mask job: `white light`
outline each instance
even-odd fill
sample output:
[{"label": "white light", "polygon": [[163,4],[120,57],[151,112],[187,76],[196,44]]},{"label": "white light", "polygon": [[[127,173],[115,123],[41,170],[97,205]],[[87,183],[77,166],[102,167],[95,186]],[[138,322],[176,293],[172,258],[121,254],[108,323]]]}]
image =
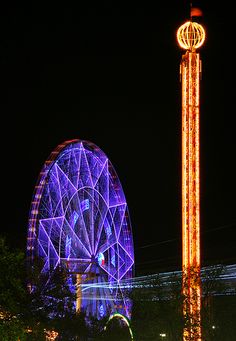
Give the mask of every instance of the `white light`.
[{"label": "white light", "polygon": [[213,329],[217,328],[213,325],[212,328]]},{"label": "white light", "polygon": [[166,337],[166,334],[164,333],[160,333],[161,338],[162,337]]}]

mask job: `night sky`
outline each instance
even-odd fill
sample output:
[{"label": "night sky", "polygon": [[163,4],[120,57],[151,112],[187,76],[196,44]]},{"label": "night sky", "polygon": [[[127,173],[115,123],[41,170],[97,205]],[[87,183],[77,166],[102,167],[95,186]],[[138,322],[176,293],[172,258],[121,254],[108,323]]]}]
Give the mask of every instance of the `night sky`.
[{"label": "night sky", "polygon": [[[4,88],[1,115],[1,187],[2,207],[1,232],[13,247],[25,249],[28,213],[34,187],[43,163],[56,146],[66,140],[78,138],[92,141],[106,153],[118,173],[128,204],[132,223],[136,262],[136,274],[180,268],[181,262],[181,84],[179,80],[179,64],[183,53],[176,41],[176,30],[189,16],[189,1],[115,1],[83,2],[78,1],[76,5],[69,2],[51,4],[33,1],[31,5],[19,2],[18,7],[6,7],[1,12],[1,79]],[[235,62],[233,58],[233,43],[235,39],[231,8],[217,5],[211,6],[205,1],[197,1],[192,4],[202,9],[203,16],[195,20],[205,25],[207,37],[205,44],[199,51],[202,59],[203,72],[200,91],[201,95],[201,206],[202,265],[220,262],[231,263],[236,262],[236,193],[235,74]]]}]

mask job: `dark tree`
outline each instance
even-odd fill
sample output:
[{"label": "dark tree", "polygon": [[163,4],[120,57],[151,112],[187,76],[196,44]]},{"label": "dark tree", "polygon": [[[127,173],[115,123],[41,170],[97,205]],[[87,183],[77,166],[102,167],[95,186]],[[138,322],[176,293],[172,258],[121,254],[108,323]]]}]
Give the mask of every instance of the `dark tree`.
[{"label": "dark tree", "polygon": [[4,238],[0,237],[0,242],[0,315],[0,333],[2,341],[7,341],[16,340],[20,336],[23,341],[25,334],[25,327],[23,315],[23,312],[26,301],[27,293],[24,281],[25,279],[25,257],[23,252],[16,250],[10,250],[7,246]]}]

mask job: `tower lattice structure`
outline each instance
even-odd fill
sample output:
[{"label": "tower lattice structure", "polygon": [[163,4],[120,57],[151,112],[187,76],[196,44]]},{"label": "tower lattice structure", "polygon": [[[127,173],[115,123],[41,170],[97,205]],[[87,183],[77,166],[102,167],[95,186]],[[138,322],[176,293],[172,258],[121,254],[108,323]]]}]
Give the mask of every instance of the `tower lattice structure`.
[{"label": "tower lattice structure", "polygon": [[200,111],[200,82],[201,64],[200,55],[196,51],[203,43],[205,39],[205,32],[202,26],[192,21],[188,21],[179,28],[177,32],[177,38],[180,46],[187,50],[182,57],[180,67],[182,87],[182,276],[182,281],[184,301],[183,306],[183,312],[185,324],[184,328],[183,337],[184,341],[201,341],[201,299],[200,258],[200,129],[199,119]]}]

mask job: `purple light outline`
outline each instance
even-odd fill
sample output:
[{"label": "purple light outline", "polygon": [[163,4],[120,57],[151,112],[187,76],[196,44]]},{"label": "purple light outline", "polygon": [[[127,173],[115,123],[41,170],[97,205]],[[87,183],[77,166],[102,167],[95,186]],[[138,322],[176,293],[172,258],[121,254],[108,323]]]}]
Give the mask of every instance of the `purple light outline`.
[{"label": "purple light outline", "polygon": [[[84,232],[85,230],[86,238],[85,236],[86,241],[88,244],[90,255],[90,256],[92,255],[92,251],[89,238],[84,219],[83,214],[81,207],[80,203],[78,206],[79,212],[80,215],[78,216],[82,218],[82,227]],[[77,198],[81,189],[80,190],[74,193],[71,197],[68,203],[67,207],[68,209],[68,207],[73,199],[74,199],[74,196],[77,196]],[[68,221],[65,216],[65,219],[67,223],[70,227],[71,229],[71,227]],[[66,211],[65,214],[66,216]],[[74,230],[73,232],[75,233]]]},{"label": "purple light outline", "polygon": [[[72,233],[75,237],[77,240],[81,245],[89,256],[90,258],[91,256],[91,255],[85,246],[75,233],[73,230],[65,217],[66,216],[60,216],[51,218],[40,219],[39,224],[40,222],[40,227],[45,222],[50,221],[54,222],[52,223],[58,226],[59,231],[58,235],[59,239],[59,256],[60,258],[61,248],[61,236],[63,232],[62,229],[64,225],[64,221],[66,221],[69,228],[72,232]],[[60,226],[58,222],[59,218],[61,219],[61,224]],[[48,235],[48,239],[50,239],[49,235],[47,234]]]},{"label": "purple light outline", "polygon": [[[79,218],[80,216],[82,220],[82,224],[81,228],[82,227],[84,232],[86,236],[87,237],[85,237],[89,247],[90,253],[90,257],[92,254],[91,244],[90,242],[89,235],[87,230],[85,221],[84,220],[83,212],[79,201],[78,207],[79,211]],[[84,189],[82,188],[80,188],[77,192],[76,194],[78,199],[79,199],[79,192]]]},{"label": "purple light outline", "polygon": [[65,173],[62,168],[58,165],[58,163],[55,164],[55,165],[58,177],[58,182],[60,189],[60,195],[61,199],[63,198],[61,192],[61,184],[59,180],[59,174],[58,170],[60,171],[61,175],[65,176],[66,181],[67,179],[67,184],[69,183],[70,186],[74,188],[74,192],[73,195],[78,191],[67,175]]},{"label": "purple light outline", "polygon": [[[117,283],[117,279],[111,274],[101,265],[100,267],[110,276],[113,278],[114,278],[114,279]],[[117,273],[117,272],[116,271],[116,273]]]},{"label": "purple light outline", "polygon": [[[102,166],[101,170],[96,180],[96,181],[93,186],[95,187],[93,188],[95,188],[102,174],[105,167],[108,163],[108,159],[107,157],[103,165]],[[106,203],[105,199],[104,200]]]},{"label": "purple light outline", "polygon": [[[74,151],[77,150],[79,150],[79,166],[77,174],[78,174],[77,181],[77,187],[78,187],[79,182],[79,178],[81,162],[82,152],[86,158],[84,146],[83,148],[82,141],[79,148],[76,148],[72,149],[72,148],[64,153],[65,154],[69,154],[70,161],[71,159],[71,154],[73,153],[75,157],[75,155]],[[61,168],[58,164],[58,161],[56,164],[57,166],[65,176],[73,187],[75,188],[75,192],[71,197],[67,205],[67,207],[68,207],[70,203],[74,196],[74,195],[78,195],[78,192],[86,187],[87,186],[85,186],[78,188],[80,189],[76,188],[69,178]],[[82,217],[83,222],[83,226],[82,226],[85,233],[86,233],[88,246],[89,247],[90,255],[91,257],[92,252],[91,245],[86,227],[86,226],[80,204],[78,206],[80,212],[80,216]],[[63,202],[62,198],[62,194],[60,202]],[[66,213],[63,207],[64,215]],[[70,226],[69,222],[66,220],[69,226]],[[89,166],[87,161],[88,168],[89,170]],[[92,180],[91,178],[91,183],[93,183]],[[88,251],[87,248],[83,247]],[[75,158],[75,160],[77,160],[76,157]],[[58,181],[59,183],[59,178]]]},{"label": "purple light outline", "polygon": [[[49,242],[49,236],[42,224],[40,223],[42,231],[44,232],[47,238],[48,242],[48,252],[47,256],[46,260],[47,259],[45,263],[44,264],[43,270],[46,264],[47,262],[48,264],[49,269],[50,267],[49,256],[51,252],[50,251],[50,247],[51,245],[57,257],[56,265],[57,263],[58,265],[58,260],[59,262],[60,258],[52,242],[51,243],[51,239]],[[45,251],[41,243],[40,242],[41,248],[43,249],[44,253]],[[55,265],[54,268],[55,270]],[[39,240],[38,241],[39,243]]]},{"label": "purple light outline", "polygon": [[[117,240],[113,243],[108,245],[106,249],[104,249],[104,250],[100,248],[98,251],[99,254],[100,252],[103,253],[114,246],[114,245],[118,244]],[[105,245],[105,243],[101,245],[101,247]]]},{"label": "purple light outline", "polygon": [[51,243],[51,239],[50,239],[48,234],[45,229],[41,223],[41,220],[40,222],[41,228],[47,237],[48,241],[48,251],[49,249],[49,245],[52,246],[58,258],[60,258],[52,242]]},{"label": "purple light outline", "polygon": [[[102,232],[105,227],[104,222],[110,217],[108,221],[112,228],[113,237],[115,235],[115,243],[113,238],[113,241],[104,251],[105,252],[117,244],[119,246],[115,252],[117,255],[117,264],[118,270],[122,275],[122,271],[119,271],[124,264],[120,265],[120,261],[124,262],[123,258],[120,257],[120,252],[121,248],[129,258],[131,262],[130,266],[124,271],[122,276],[118,275],[118,280],[111,274],[102,267],[101,268],[110,278],[109,282],[112,283],[119,283],[119,280],[124,277],[134,264],[133,258],[124,248],[128,242],[127,248],[132,254],[133,246],[133,242],[130,222],[128,213],[128,221],[126,220],[128,227],[124,234],[124,247],[120,244],[119,240],[125,219],[127,204],[126,202],[119,203],[120,200],[125,198],[120,182],[110,162],[103,152],[96,146],[90,142],[79,140],[72,140],[64,143],[57,147],[50,157],[50,163],[53,162],[64,174],[67,179],[67,184],[75,188],[75,187],[68,177],[72,168],[76,166],[78,170],[76,180],[77,184],[76,193],[83,188],[87,192],[86,190],[89,186],[83,186],[79,188],[79,184],[81,165],[82,149],[84,153],[85,160],[90,178],[90,182],[94,187],[90,188],[92,192],[88,193],[92,200],[92,215],[94,212],[94,205],[96,204],[97,213],[101,216],[99,230],[94,225],[94,216],[88,217],[89,221],[93,220],[93,225],[91,229],[92,237],[92,243],[94,244],[95,232],[97,229],[97,237],[96,246],[93,245],[93,251],[97,251],[104,247],[105,243],[100,246]],[[45,167],[40,174],[39,189],[37,190],[34,198],[37,198],[35,207],[32,203],[32,213],[30,216],[28,236],[33,238],[28,243],[28,245],[33,246],[34,241],[37,237],[35,228],[41,201],[41,197],[45,183],[45,177],[50,169]],[[97,184],[105,168],[106,164],[109,165],[107,172],[104,176],[107,182],[107,188],[108,202],[103,195],[94,188]],[[82,246],[84,251],[87,250],[83,244],[74,232],[65,216],[71,200],[71,198],[65,208],[62,206],[64,214],[63,218],[64,220],[59,229],[60,238],[62,238],[62,230],[65,222]],[[120,216],[121,220],[116,234],[116,224],[109,208],[117,208],[125,203],[125,208],[122,214],[117,212]],[[63,172],[61,168],[55,161],[59,160],[65,154],[69,152],[70,154],[68,157],[68,164]],[[97,163],[103,164],[98,176],[96,176],[96,181],[93,182],[92,175],[92,169],[99,169]],[[105,206],[100,206],[95,200],[94,196],[95,190],[102,198]],[[87,156],[88,151],[91,152],[94,157],[94,162],[92,161],[91,166],[94,168],[90,168]],[[84,218],[82,213],[83,222],[82,226],[84,231],[83,238],[87,235],[88,239],[89,239]],[[117,204],[109,206],[110,198],[110,185],[113,189],[111,193],[113,202],[117,200]],[[120,289],[126,312],[129,310],[121,288]],[[61,187],[62,183],[59,180],[58,171],[57,173],[58,182],[57,183],[60,190],[60,198],[62,198],[61,191]],[[50,205],[50,210],[51,212],[53,207],[51,194],[49,195]],[[48,234],[44,227],[42,232],[45,232],[46,239],[48,239]],[[116,175],[114,184],[112,175],[113,172]],[[33,257],[35,251],[32,249],[31,253]],[[125,239],[126,233],[130,240]],[[59,248],[61,251],[61,241],[60,239]],[[107,296],[104,288],[104,293],[103,297]],[[57,256],[57,253],[53,245],[53,249]],[[44,249],[41,244],[42,251],[45,253]],[[74,152],[79,149],[79,154]],[[109,167],[112,167],[112,173],[111,173]],[[52,217],[53,221],[58,217]],[[90,263],[86,269],[86,271],[91,265]],[[64,173],[68,171],[68,176]],[[51,233],[55,233],[54,228]],[[61,152],[64,148],[65,153]],[[81,211],[80,204],[78,209]],[[56,220],[56,223],[58,227],[58,221]],[[73,193],[70,198],[74,197]],[[89,148],[85,148],[86,144]],[[107,306],[106,302],[103,303]],[[103,161],[105,156],[105,162]]]},{"label": "purple light outline", "polygon": [[123,203],[119,203],[116,205],[110,205],[109,208],[112,208],[125,205],[127,206],[127,203],[125,202]]},{"label": "purple light outline", "polygon": [[[120,276],[120,268],[118,269],[119,273],[119,280],[121,280],[129,270],[134,264],[134,260],[132,258],[123,247],[119,242],[118,240],[118,244],[123,250],[130,259],[131,260],[131,264],[124,272],[122,276]],[[124,262],[125,264],[125,262],[121,256],[120,257],[120,253],[119,256]],[[118,247],[118,251],[119,253],[119,249]],[[123,267],[123,264],[122,265]]]},{"label": "purple light outline", "polygon": [[[66,221],[66,223],[71,231],[72,231],[73,235],[77,236],[76,237],[76,238],[82,246],[82,248],[84,248],[87,252],[85,253],[89,254],[89,256],[90,258],[92,253],[90,249],[89,250],[85,247],[84,243],[82,243],[81,239],[78,237],[74,231],[66,218],[67,217],[64,217],[64,221]],[[87,240],[87,244],[90,248],[90,245]],[[64,227],[64,223],[63,222],[62,228]]]},{"label": "purple light outline", "polygon": [[[71,227],[71,226],[68,222],[66,218],[63,220],[66,220],[68,226],[70,230],[77,240],[82,246],[86,252],[86,253],[90,258],[91,256],[91,254],[85,246],[77,235]],[[64,225],[65,224],[62,224],[61,228],[61,232],[60,236],[62,233],[62,229]],[[61,250],[61,247],[60,248]]]},{"label": "purple light outline", "polygon": [[[82,188],[80,188],[78,192],[82,190],[91,198],[92,208],[92,213],[93,215],[94,203],[94,189],[91,187],[85,186]],[[91,240],[89,240],[91,248],[91,254],[95,254],[94,249],[94,229],[93,216],[89,219],[91,223]],[[93,195],[90,194],[91,190],[93,194]],[[85,228],[86,230],[86,226],[85,224]],[[87,190],[90,189],[89,191]],[[92,179],[91,180],[92,182]],[[83,219],[84,221],[84,218]]]},{"label": "purple light outline", "polygon": [[[77,172],[76,187],[78,191],[79,182],[79,178],[80,172],[79,172],[81,164],[81,144],[80,142],[80,147],[74,147],[72,150],[74,156],[74,160],[76,160],[77,168]],[[77,159],[76,155],[76,151],[78,151],[78,155],[79,159]]]},{"label": "purple light outline", "polygon": [[40,246],[42,251],[45,255],[46,258],[47,256],[47,255],[45,251],[43,246],[42,245],[41,241],[39,239],[38,242]]},{"label": "purple light outline", "polygon": [[122,229],[125,216],[126,212],[127,204],[124,204],[125,207],[123,212],[122,213],[121,221],[120,226],[120,228],[118,232],[117,239],[118,240],[119,240],[120,234]]},{"label": "purple light outline", "polygon": [[[107,206],[106,209],[107,207],[106,212],[103,216],[103,214],[100,214],[101,218],[102,218],[101,223],[99,227],[99,231],[97,233],[97,238],[95,246],[95,255],[97,255],[98,251],[98,246],[101,238],[101,234],[104,227],[104,222],[106,218],[107,214],[107,213],[109,210]],[[98,212],[100,213],[101,212],[98,208]]]},{"label": "purple light outline", "polygon": [[[82,143],[82,147],[81,154],[83,153],[83,160],[84,158],[86,165],[87,163],[87,168],[88,172],[84,173],[85,174],[87,175],[87,179],[90,178],[90,182],[92,186],[93,183],[91,175],[90,169],[86,155],[86,152],[84,147]],[[81,171],[81,168],[80,169]]]},{"label": "purple light outline", "polygon": [[87,273],[89,272],[89,268],[93,265],[92,264],[91,262],[87,267],[84,272]]},{"label": "purple light outline", "polygon": [[120,246],[129,257],[134,264],[134,259],[133,258],[124,248],[120,243],[118,240],[119,247]]},{"label": "purple light outline", "polygon": [[61,168],[58,166],[57,161],[55,164],[55,169],[57,180],[58,188],[58,192],[60,199],[58,202],[58,205],[56,205],[56,210],[60,204],[61,208],[61,212],[63,212],[65,216],[65,214],[63,204],[62,198],[61,185],[59,179],[59,174],[58,169],[60,168],[61,172],[63,172]]},{"label": "purple light outline", "polygon": [[[57,225],[59,232],[58,230],[59,244],[59,257],[62,258],[60,257],[61,251],[61,236],[63,232],[62,227],[63,229],[64,223],[64,221],[66,221],[69,228],[72,232],[72,233],[75,237],[78,242],[80,243],[82,248],[84,248],[84,249],[89,257],[91,256],[89,252],[85,246],[75,233],[73,230],[65,217],[66,216],[59,216],[59,217],[55,217],[51,218],[40,219],[40,223],[42,226],[43,222],[51,221],[56,225]],[[61,225],[59,225],[58,220],[60,218],[61,220]],[[49,235],[47,234],[48,235],[48,239],[50,239]]]},{"label": "purple light outline", "polygon": [[[107,213],[111,214],[110,215],[112,224],[111,224],[115,234],[116,240],[118,243],[118,237],[116,233],[115,223],[114,220],[114,215],[113,217],[110,211],[108,206],[107,205],[107,210],[104,218],[102,222],[103,222],[101,226],[100,224],[99,236],[98,240],[96,244],[95,253],[96,254],[101,251],[98,251],[98,246],[100,239],[102,231],[104,227],[104,222],[107,217]],[[112,207],[118,207],[114,205],[113,205]],[[98,193],[99,195],[99,192]],[[99,211],[100,213],[100,210]]]},{"label": "purple light outline", "polygon": [[91,172],[88,161],[86,152],[84,147],[83,145],[83,150],[85,159],[87,166],[87,167],[89,171],[89,175],[91,184],[93,185],[92,177]]}]

